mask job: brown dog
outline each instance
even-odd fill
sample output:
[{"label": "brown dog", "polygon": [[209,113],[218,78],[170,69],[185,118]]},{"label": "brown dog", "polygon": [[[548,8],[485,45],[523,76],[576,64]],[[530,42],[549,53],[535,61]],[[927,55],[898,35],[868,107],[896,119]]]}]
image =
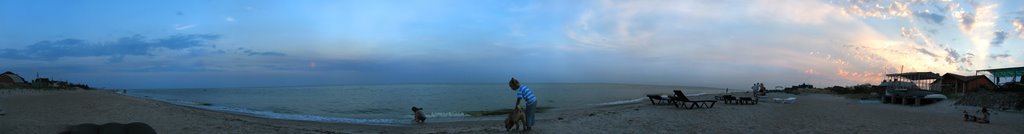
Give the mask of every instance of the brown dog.
[{"label": "brown dog", "polygon": [[505,125],[506,131],[511,131],[512,127],[516,127],[516,130],[519,130],[520,127],[525,127],[526,123],[527,124],[525,115],[524,111],[521,108],[517,107],[515,108],[514,108],[505,121]]},{"label": "brown dog", "polygon": [[414,106],[413,108],[412,106],[412,111],[414,112],[414,116],[415,116],[413,121],[417,123],[424,123],[426,118],[424,114],[422,112],[423,108],[418,108]]}]

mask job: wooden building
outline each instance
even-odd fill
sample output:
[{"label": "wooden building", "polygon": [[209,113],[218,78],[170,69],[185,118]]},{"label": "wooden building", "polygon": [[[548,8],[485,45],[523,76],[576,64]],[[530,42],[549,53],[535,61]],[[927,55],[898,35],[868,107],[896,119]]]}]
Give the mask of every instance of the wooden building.
[{"label": "wooden building", "polygon": [[28,84],[23,78],[16,74],[9,71],[8,71],[1,74],[0,75],[0,87],[21,87],[28,86]]},{"label": "wooden building", "polygon": [[971,92],[975,92],[979,90],[989,90],[996,89],[997,87],[994,82],[993,82],[983,75],[967,76],[959,75],[951,73],[947,73],[932,83],[932,88],[940,91],[944,93],[956,93]]}]

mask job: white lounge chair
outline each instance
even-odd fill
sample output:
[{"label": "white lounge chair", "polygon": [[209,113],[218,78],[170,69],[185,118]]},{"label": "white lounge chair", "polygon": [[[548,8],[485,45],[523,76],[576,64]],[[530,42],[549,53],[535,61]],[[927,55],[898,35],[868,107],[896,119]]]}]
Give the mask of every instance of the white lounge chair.
[{"label": "white lounge chair", "polygon": [[782,98],[773,98],[772,100],[777,103],[791,104],[796,102],[797,98],[795,97],[789,97],[784,99]]},{"label": "white lounge chair", "polygon": [[784,103],[791,104],[796,102],[797,98],[795,97],[790,97],[785,99],[781,102]]}]

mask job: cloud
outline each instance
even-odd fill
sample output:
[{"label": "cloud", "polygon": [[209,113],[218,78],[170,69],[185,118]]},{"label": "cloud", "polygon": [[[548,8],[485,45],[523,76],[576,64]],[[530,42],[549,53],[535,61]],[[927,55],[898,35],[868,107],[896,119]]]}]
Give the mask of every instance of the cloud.
[{"label": "cloud", "polygon": [[995,59],[1006,58],[1010,57],[1011,55],[1005,53],[1003,54],[993,54],[989,56],[991,59]]},{"label": "cloud", "polygon": [[1024,39],[1024,21],[1022,21],[1022,18],[1018,17],[1012,21],[1012,26],[1013,24],[1014,29],[1017,33],[1020,38]]},{"label": "cloud", "polygon": [[911,7],[909,2],[895,1],[885,2],[887,1],[873,1],[856,0],[852,1],[846,1],[849,3],[842,3],[847,6],[843,8],[844,13],[851,15],[867,17],[876,17],[886,19],[893,17],[906,17],[911,15]]},{"label": "cloud", "polygon": [[900,32],[901,36],[905,38],[914,38],[921,33],[916,29],[914,28],[901,27]]},{"label": "cloud", "polygon": [[122,66],[117,68],[106,68],[111,69],[120,72],[139,73],[148,72],[204,72],[221,71],[225,71],[225,70],[207,67],[211,65],[201,61],[197,62],[180,62],[175,63],[152,64],[148,65],[136,65],[133,67],[126,67]]},{"label": "cloud", "polygon": [[976,20],[975,19],[975,14],[973,13],[965,13],[962,12],[958,13],[954,13],[954,16],[959,20],[961,28],[962,29],[965,31],[971,31],[973,28]]},{"label": "cloud", "polygon": [[956,50],[951,48],[946,48],[945,50],[947,53],[945,59],[947,63],[956,65],[955,64],[959,63],[967,65],[971,65],[972,64],[971,59],[973,58],[973,54],[969,53],[961,54]]},{"label": "cloud", "polygon": [[286,56],[286,54],[278,52],[262,52],[248,51],[244,51],[250,56]]},{"label": "cloud", "polygon": [[928,12],[917,12],[913,14],[916,17],[926,20],[926,22],[929,22],[933,24],[940,24],[944,21],[945,17],[944,15]]},{"label": "cloud", "polygon": [[936,54],[931,52],[926,49],[922,48],[917,48],[917,51],[924,54],[928,55],[932,57],[936,57],[937,56]]},{"label": "cloud", "polygon": [[3,58],[14,59],[37,60],[55,60],[68,57],[92,57],[96,56],[103,57],[109,57],[111,61],[119,61],[125,56],[142,56],[153,55],[154,52],[161,50],[182,50],[201,47],[208,46],[207,42],[219,39],[220,35],[198,34],[189,34],[187,35],[175,35],[164,38],[148,40],[144,36],[138,35],[120,38],[112,42],[89,42],[79,39],[66,39],[50,41],[49,40],[37,42],[22,49],[6,49],[0,50],[0,54]]},{"label": "cloud", "polygon": [[948,10],[952,11],[952,16],[956,19],[958,24],[963,31],[971,31],[973,28],[976,21],[976,17],[977,17],[975,13],[978,11],[978,3],[972,1],[968,4],[973,7],[971,8],[967,8],[967,10],[964,9],[966,8],[960,7],[960,3],[954,2],[948,5]]},{"label": "cloud", "polygon": [[[867,62],[879,66],[884,66],[883,70],[904,66],[910,70],[921,71],[930,71],[942,73],[949,72],[960,72],[978,67],[973,67],[975,62],[985,63],[984,58],[979,59],[973,55],[977,53],[987,54],[985,47],[990,46],[992,31],[992,21],[995,16],[991,11],[998,5],[992,4],[979,4],[971,1],[969,5],[974,7],[960,8],[960,2],[952,1],[904,1],[900,0],[890,1],[860,0],[850,1],[831,1],[835,4],[843,6],[844,12],[848,15],[857,17],[882,19],[884,21],[895,21],[899,24],[910,24],[901,27],[896,34],[907,40],[901,40],[887,39],[885,35],[870,37],[850,39],[851,52],[853,56],[862,61],[882,61],[880,62]],[[953,28],[959,28],[968,38],[970,43],[961,43],[955,40],[951,43],[945,43],[932,37],[937,36],[944,39],[947,34],[935,28],[941,29],[947,17],[944,13],[950,13],[956,23]],[[969,53],[961,53],[963,46],[959,45],[943,45],[946,44],[968,44],[982,49],[965,50]],[[937,26],[924,26],[916,24],[913,20],[923,20],[918,22],[925,24],[937,24]],[[842,76],[859,76],[851,75],[854,71],[841,71]],[[986,39],[984,43],[979,44],[978,39]],[[930,35],[922,33],[926,30]],[[872,27],[876,28],[886,28],[884,27]]]},{"label": "cloud", "polygon": [[[855,40],[853,51],[866,51],[862,52],[855,52],[856,57],[863,60],[881,60],[887,62],[879,66],[905,66],[914,70],[944,72],[968,70],[975,60],[972,53],[959,53],[956,48],[963,48],[957,45],[942,45],[947,43],[939,43],[943,40],[934,40],[931,36],[945,36],[932,26],[926,27],[914,24],[914,20],[909,22],[898,22],[912,24],[908,26],[900,27],[898,35],[909,40],[910,42],[899,40],[887,40],[883,37],[866,38]],[[852,16],[877,18],[889,21],[901,21],[911,19],[919,19],[921,23],[941,25],[946,18],[945,13],[950,12],[957,23],[953,26],[966,34],[975,38],[970,38],[973,42],[967,44],[976,45],[976,38],[993,38],[988,37],[992,32],[981,35],[976,33],[989,31],[992,17],[989,12],[995,5],[983,5],[972,2],[970,6],[979,6],[978,9],[967,8],[970,12],[960,7],[960,2],[950,1],[877,1],[854,0],[843,2],[838,0],[838,4],[844,6],[845,13]],[[983,53],[987,52],[974,50],[967,50],[968,52]],[[986,40],[984,46],[989,46],[992,40]],[[886,20],[895,17],[904,17],[908,19],[896,19]],[[920,29],[925,29],[930,35],[923,34]],[[903,14],[911,11],[916,11],[908,16]]]},{"label": "cloud", "polygon": [[278,52],[261,51],[257,51],[241,47],[237,49],[237,50],[246,55],[251,56],[287,56],[286,54]]},{"label": "cloud", "polygon": [[985,56],[990,54],[990,48],[993,47],[993,39],[997,39],[998,34],[993,34],[999,31],[996,23],[999,17],[998,10],[999,4],[995,3],[972,3],[974,13],[969,13],[973,16],[969,18],[973,18],[971,23],[964,23],[961,28],[962,30],[962,34],[966,36],[968,43],[974,47],[969,50],[974,54],[979,55],[971,61],[975,63],[969,68],[977,69],[988,68],[989,64],[989,59]]},{"label": "cloud", "polygon": [[[880,81],[878,75],[895,64],[913,61],[942,61],[935,52],[916,50],[920,47],[889,38],[846,12],[856,12],[826,3],[785,1],[781,2],[770,2],[760,1],[749,3],[686,1],[659,2],[641,1],[605,1],[595,8],[581,13],[566,31],[565,36],[573,41],[572,52],[593,52],[626,55],[631,60],[652,63],[687,63],[683,65],[672,65],[691,73],[660,73],[673,75],[726,77],[734,75],[752,80],[765,79],[780,72],[812,75],[821,79],[809,80],[798,78],[769,78],[783,81],[805,81],[818,83],[839,84],[874,82]],[[902,15],[903,5],[886,8],[885,15]],[[908,38],[922,36],[913,28],[902,31]],[[851,50],[835,46],[847,44],[871,50]],[[942,68],[940,64],[923,64],[921,68]],[[720,70],[723,66],[741,68],[759,68],[749,69]],[[726,74],[711,74],[711,72],[729,72]],[[715,61],[731,61],[723,64]],[[812,52],[812,56],[807,56],[807,52]],[[847,73],[840,74],[830,72],[841,72]]]},{"label": "cloud", "polygon": [[[912,21],[899,23],[908,23],[910,28],[902,27],[897,34],[905,38],[912,40],[915,51],[923,56],[932,57],[908,61],[894,62],[898,64],[913,63],[917,65],[925,65],[921,62],[928,63],[930,67],[916,67],[938,72],[949,71],[948,67],[955,67],[959,71],[984,68],[988,64],[986,56],[973,56],[974,54],[981,55],[989,55],[989,49],[994,46],[998,47],[1004,43],[1007,33],[998,30],[995,26],[999,16],[996,12],[1000,4],[986,1],[918,1],[914,0],[908,1],[899,0],[889,1],[863,0],[854,0],[850,1],[831,1],[843,6],[845,13],[853,16],[879,18],[883,20],[900,17],[911,17],[927,24],[937,24],[940,28],[947,18],[946,13],[951,17],[959,31],[955,35],[962,35],[967,41],[957,41],[955,36],[953,42],[941,43],[945,40],[932,39],[932,36],[937,36],[942,39],[950,33],[940,33],[940,30],[931,30],[934,26],[919,26]],[[907,52],[881,50],[880,52],[889,53],[905,53]],[[918,29],[925,29],[931,36],[921,34]],[[891,57],[885,59],[904,59],[910,57]],[[959,51],[968,53],[957,53],[956,49],[963,49]],[[1023,39],[1024,34],[1016,30]],[[915,10],[909,16],[904,14]],[[905,19],[892,19],[892,21],[900,21]],[[940,45],[942,44],[954,44],[952,45]],[[968,47],[958,44],[966,44]],[[940,50],[946,50],[945,54]]]},{"label": "cloud", "polygon": [[186,25],[176,25],[178,24],[174,25],[174,29],[177,30],[184,30],[192,28],[196,26],[197,25],[192,24]]},{"label": "cloud", "polygon": [[236,21],[234,17],[228,16],[229,17],[225,17],[224,20],[228,22],[235,22]]},{"label": "cloud", "polygon": [[990,43],[993,46],[999,47],[1003,43],[1007,36],[1007,33],[1003,31],[998,31],[993,33],[995,37],[994,37]]}]

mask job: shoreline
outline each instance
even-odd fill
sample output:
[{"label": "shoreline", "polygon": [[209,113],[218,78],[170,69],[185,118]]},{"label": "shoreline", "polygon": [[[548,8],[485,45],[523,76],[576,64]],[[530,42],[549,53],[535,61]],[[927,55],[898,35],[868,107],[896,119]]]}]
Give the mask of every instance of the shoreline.
[{"label": "shoreline", "polygon": [[[1013,133],[1023,131],[1024,115],[1017,113],[1001,113],[993,115],[992,124],[981,124],[962,121],[958,109],[970,109],[970,107],[955,108],[948,102],[932,105],[915,107],[881,104],[864,104],[839,96],[823,94],[810,94],[794,95],[770,93],[768,97],[787,97],[792,96],[800,98],[796,104],[778,104],[762,98],[758,105],[741,105],[717,103],[714,108],[694,109],[675,108],[671,105],[652,105],[646,101],[640,101],[593,108],[562,109],[538,114],[537,125],[531,133],[671,133],[689,132],[706,133],[895,133],[899,132],[922,133]],[[428,119],[426,124],[388,126],[345,123],[331,123],[263,118],[183,106],[170,103],[122,95],[104,91],[30,91],[16,95],[0,94],[0,108],[8,114],[0,117],[0,133],[59,133],[65,126],[84,123],[101,124],[111,122],[141,122],[149,124],[160,133],[509,133],[504,130],[502,121],[485,120],[450,122],[438,122]],[[717,94],[708,94],[694,99],[708,99]]]},{"label": "shoreline", "polygon": [[[339,117],[329,117],[316,115],[276,113],[268,111],[260,111],[212,104],[208,105],[202,105],[180,104],[174,102],[148,97],[133,96],[115,93],[115,94],[150,101],[160,102],[169,105],[173,105],[212,112],[217,112],[257,118],[292,121],[301,121],[321,123],[335,123],[365,125],[378,126],[412,126],[418,124],[408,121],[414,119],[410,116],[409,118],[361,118]],[[463,117],[427,117],[432,123],[454,123],[484,121],[503,121],[507,114],[512,109],[498,109],[496,110],[472,111],[461,111],[460,114],[468,114]],[[622,105],[639,104],[645,103],[646,97],[634,99],[613,101],[602,103],[573,107],[538,107],[538,114],[545,114],[572,111],[576,111],[606,108],[610,108]],[[198,104],[210,104],[203,102],[194,102]]]},{"label": "shoreline", "polygon": [[[249,116],[264,118],[305,121],[309,121],[329,123],[346,123],[376,125],[410,125],[413,123],[405,121],[413,119],[411,113],[399,115],[387,115],[390,117],[370,117],[348,116],[341,116],[329,114],[303,113],[283,113],[244,107],[232,106],[224,105],[214,102],[181,100],[156,97],[151,97],[152,93],[140,94],[131,94],[132,90],[127,94],[123,94],[118,91],[115,94],[154,101],[158,101],[187,107],[220,112],[224,112]],[[485,120],[490,121],[497,121],[504,120],[504,116],[512,109],[504,108],[488,109],[457,111],[447,111],[425,112],[429,119],[444,122],[473,121]],[[634,103],[642,101],[646,101],[646,97],[640,96],[634,96],[635,98],[616,100],[611,100],[603,102],[586,104],[582,104],[574,106],[544,106],[538,107],[539,112],[543,113],[547,111],[559,111],[565,109],[574,109],[600,107],[625,103]],[[691,95],[704,95],[710,93],[704,92],[699,92]]]},{"label": "shoreline", "polygon": [[[250,125],[257,125],[254,127],[266,127],[278,129],[291,129],[287,132],[299,131],[304,132],[327,133],[372,133],[401,132],[420,132],[414,127],[432,126],[440,126],[444,127],[459,126],[470,124],[492,124],[493,130],[496,130],[502,126],[499,122],[504,121],[504,115],[492,115],[458,119],[440,119],[432,118],[428,119],[426,124],[413,124],[412,122],[391,124],[385,123],[381,124],[363,123],[339,122],[329,122],[309,120],[300,120],[266,117],[258,115],[226,111],[222,111],[210,109],[189,105],[176,104],[171,102],[158,100],[151,98],[127,95],[105,90],[46,90],[24,89],[14,89],[15,95],[0,94],[0,101],[14,97],[34,97],[52,95],[60,95],[79,94],[94,97],[104,97],[110,99],[140,103],[146,103],[160,107],[178,110],[184,110],[186,114],[199,114],[207,116],[219,117],[221,118],[209,118],[213,120],[222,119],[228,122],[244,122]],[[636,105],[643,104],[644,101],[635,101],[627,103],[579,107],[550,109],[550,111],[539,113],[537,120],[553,120],[557,117],[542,116],[546,114],[562,114],[566,112],[574,112],[589,111],[597,109],[613,109],[622,107],[625,105]],[[26,132],[31,133],[56,133],[63,131],[63,127],[82,123],[59,123],[44,125],[48,128],[60,128],[58,129],[39,131],[27,131],[14,129],[13,132],[20,133]],[[7,124],[4,116],[0,116],[0,132],[11,132],[13,129],[1,127]],[[159,133],[165,133],[158,126],[150,123]],[[84,123],[103,124],[109,122],[82,122]],[[0,105],[0,110],[5,110],[8,108],[4,105]],[[184,132],[189,131],[170,131],[171,133]],[[8,116],[13,116],[12,112],[7,112]],[[347,131],[355,127],[357,131]],[[282,123],[286,125],[273,125]],[[332,129],[334,128],[346,128],[344,129]],[[213,127],[219,129],[223,127]],[[396,120],[398,123],[402,120]]]},{"label": "shoreline", "polygon": [[[61,91],[29,91],[29,95],[13,96],[3,95],[0,99],[0,108],[8,114],[0,117],[0,133],[59,133],[67,126],[85,123],[102,124],[110,122],[118,122],[122,123],[135,122],[147,123],[156,129],[158,133],[180,133],[241,132],[248,133],[271,132],[304,132],[327,133],[367,133],[371,130],[388,130],[385,126],[345,123],[334,123],[266,118],[178,105],[166,102],[118,94],[106,91],[90,90],[65,90]],[[35,123],[26,125],[21,122],[10,122],[11,118],[24,114],[8,104],[8,99],[40,98],[40,96],[67,96],[84,97],[88,99],[105,98],[99,103],[130,103],[126,105],[121,105],[106,107],[95,104],[86,104],[99,107],[92,108],[78,107],[89,111],[84,112],[94,117],[87,117],[80,114],[66,114],[62,112],[43,112],[48,110],[31,110],[27,112],[42,112],[37,114],[31,114],[29,120]],[[71,120],[65,119],[30,119],[32,118],[47,117],[46,114],[74,118],[80,118]],[[326,126],[343,126],[347,128],[359,128],[359,131],[342,131],[330,129]],[[129,111],[128,113],[108,112],[112,110],[122,110]],[[130,116],[141,116],[145,118],[132,117]],[[90,111],[92,110],[99,110],[104,112]],[[94,118],[98,116],[107,118]]]}]

